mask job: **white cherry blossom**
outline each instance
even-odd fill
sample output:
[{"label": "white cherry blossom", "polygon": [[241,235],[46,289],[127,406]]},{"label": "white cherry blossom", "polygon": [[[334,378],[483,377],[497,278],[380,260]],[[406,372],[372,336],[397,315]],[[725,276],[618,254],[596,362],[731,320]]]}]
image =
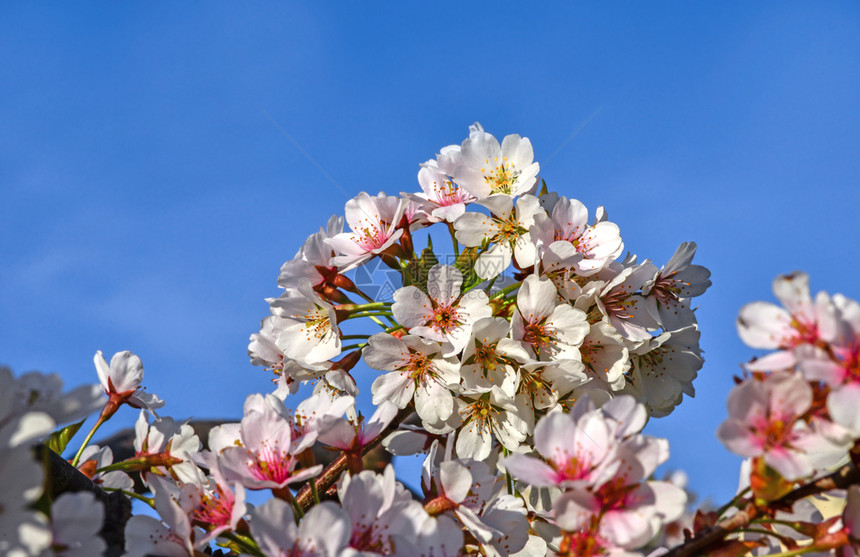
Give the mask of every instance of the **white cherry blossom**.
[{"label": "white cherry blossom", "polygon": [[296,288],[301,278],[308,279],[311,285],[315,287],[324,283],[327,277],[323,274],[337,273],[337,268],[331,264],[331,259],[335,254],[330,245],[326,243],[326,239],[335,237],[343,232],[344,218],[333,214],[328,221],[326,227],[309,236],[302,247],[293,259],[283,264],[278,279],[278,285],[285,289]]},{"label": "white cherry blossom", "polygon": [[660,271],[658,275],[642,286],[642,292],[646,297],[646,303],[651,316],[667,331],[673,331],[689,326],[696,321],[690,306],[689,299],[703,294],[711,284],[709,270],[703,266],[691,264],[697,247],[695,242],[684,242],[678,248],[670,260]]},{"label": "white cherry blossom", "polygon": [[135,408],[143,408],[155,415],[155,410],[163,406],[165,402],[153,394],[145,392],[141,386],[144,372],[140,358],[128,351],[117,352],[112,358],[109,367],[100,350],[94,355],[94,362],[103,391],[111,398],[110,404],[117,406],[126,403]]},{"label": "white cherry blossom", "polygon": [[532,240],[541,242],[545,250],[558,242],[571,245],[582,257],[571,259],[571,265],[577,275],[585,277],[593,275],[604,267],[608,262],[616,259],[623,251],[623,244],[618,226],[608,221],[598,222],[592,226],[588,224],[588,210],[581,202],[562,197],[551,208],[551,215],[544,213],[536,213],[531,233]]},{"label": "white cherry blossom", "polygon": [[517,305],[512,318],[512,337],[516,340],[522,341],[529,349],[534,357],[544,360],[552,359],[561,360],[571,359],[576,361],[581,359],[579,348],[589,330],[589,326],[584,312],[565,303],[560,303],[556,288],[550,280],[531,275],[525,278],[517,294]]},{"label": "white cherry blossom", "polygon": [[451,347],[445,351],[444,356],[451,356],[461,351],[465,346],[470,336],[473,323],[479,319],[491,316],[492,312],[488,303],[488,297],[482,290],[472,289],[461,296],[461,288],[463,280],[461,272],[455,267],[447,265],[437,264],[429,270],[426,287],[428,295],[415,286],[409,286],[396,290],[392,307],[394,318],[412,334],[431,340],[448,343]]},{"label": "white cherry blossom", "polygon": [[53,555],[57,557],[90,557],[103,554],[106,549],[106,544],[99,534],[103,524],[105,512],[103,504],[96,500],[95,494],[88,492],[78,492],[76,493],[64,493],[55,500],[51,508],[52,549],[47,555],[43,553],[42,557]]},{"label": "white cherry blossom", "polygon": [[483,199],[496,194],[502,194],[513,197],[532,191],[536,184],[539,166],[535,161],[531,141],[518,135],[507,135],[500,144],[496,138],[483,130],[482,126],[476,122],[470,129],[470,136],[462,144],[460,154],[460,163],[454,172],[454,181],[477,198]]},{"label": "white cherry blossom", "polygon": [[252,510],[250,525],[251,533],[266,557],[339,557],[347,546],[350,536],[350,519],[346,512],[335,504],[330,502],[324,502],[312,508],[297,527],[289,504],[279,499],[272,499]]},{"label": "white cherry blossom", "polygon": [[516,208],[511,197],[503,195],[494,195],[484,199],[479,203],[490,211],[490,216],[479,213],[466,212],[454,222],[456,239],[464,245],[471,247],[480,247],[486,240],[492,244],[488,250],[480,254],[475,264],[475,273],[483,279],[492,279],[504,271],[510,264],[513,258],[521,269],[534,265],[536,253],[536,249],[530,237],[529,229],[534,222],[535,215],[542,212],[538,199],[531,195],[524,195],[517,201]]},{"label": "white cherry blossom", "polygon": [[404,408],[414,397],[415,409],[426,427],[440,433],[457,426],[448,421],[453,417],[460,417],[455,413],[453,390],[458,389],[460,380],[459,363],[455,358],[442,356],[441,345],[410,335],[398,338],[386,333],[381,333],[370,337],[363,353],[365,361],[372,368],[389,372],[378,377],[372,384],[373,404],[380,404],[384,401],[389,401],[399,408]]},{"label": "white cherry blossom", "polygon": [[310,364],[319,364],[339,355],[341,351],[340,333],[334,308],[313,291],[307,279],[301,279],[296,289],[285,293],[280,297],[271,301],[271,306],[273,314],[283,319],[276,342],[278,347],[282,350],[285,357]]}]

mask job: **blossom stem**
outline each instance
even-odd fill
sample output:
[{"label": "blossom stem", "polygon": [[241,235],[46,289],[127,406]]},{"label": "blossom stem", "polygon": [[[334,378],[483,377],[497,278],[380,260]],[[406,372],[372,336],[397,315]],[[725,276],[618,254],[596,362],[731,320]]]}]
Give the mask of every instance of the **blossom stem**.
[{"label": "blossom stem", "polygon": [[344,340],[354,340],[367,339],[369,335],[356,334],[354,335],[341,335],[341,339]]},{"label": "blossom stem", "polygon": [[369,303],[373,303],[376,301],[357,287],[355,287],[353,291],[356,294],[363,299]]},{"label": "blossom stem", "polygon": [[108,418],[103,411],[98,419],[87,435],[79,449],[71,462],[72,466],[76,468],[83,452],[88,445],[97,430]]},{"label": "blossom stem", "polygon": [[317,483],[313,480],[307,483],[310,485],[311,492],[313,497],[314,504],[319,504],[320,500],[319,493],[316,484]]},{"label": "blossom stem", "polygon": [[365,310],[365,311],[351,315],[356,318],[365,317],[376,316],[387,317],[391,317],[391,313],[390,310],[386,311],[387,310]]},{"label": "blossom stem", "polygon": [[517,289],[521,286],[522,282],[518,282],[500,290],[489,298],[494,299],[503,296],[505,296],[512,291]]},{"label": "blossom stem", "polygon": [[361,348],[367,345],[366,341],[365,343],[355,344],[350,345],[342,347],[342,350],[349,350],[354,349]]},{"label": "blossom stem", "polygon": [[231,532],[226,532],[221,534],[220,536],[228,539],[241,548],[243,553],[247,552],[249,555],[262,556],[264,555],[257,545],[251,538]]},{"label": "blossom stem", "polygon": [[137,493],[124,490],[118,488],[102,487],[100,488],[107,492],[119,491],[121,493],[127,496],[141,501],[145,503],[151,507],[151,508],[155,509],[154,499],[142,495]]},{"label": "blossom stem", "polygon": [[385,309],[391,306],[393,304],[390,302],[372,302],[364,304],[356,304],[342,309],[347,309],[351,313],[355,313],[367,310]]},{"label": "blossom stem", "polygon": [[301,506],[297,502],[288,485],[280,488],[272,488],[272,494],[279,499],[290,503],[294,510],[294,518],[297,526],[304,516],[304,512]]},{"label": "blossom stem", "polygon": [[455,258],[459,258],[459,245],[457,240],[455,234],[453,223],[449,222],[448,227],[449,233],[452,239],[453,248],[454,250]]},{"label": "blossom stem", "polygon": [[370,316],[369,318],[385,330],[386,326],[381,320],[374,316]]},{"label": "blossom stem", "polygon": [[353,319],[365,317],[391,317],[391,313],[387,312],[380,311],[376,312],[371,312],[369,311],[364,313],[358,314],[351,314],[344,319]]},{"label": "blossom stem", "polygon": [[736,505],[738,501],[742,499],[750,490],[748,486],[734,496],[731,500],[724,505],[718,509],[717,514],[718,517],[723,515],[728,509]]},{"label": "blossom stem", "polygon": [[[514,494],[512,478],[510,472],[506,470],[505,472],[506,478],[506,484],[507,492],[510,496]],[[503,447],[502,450],[504,457],[510,456],[510,452],[507,448]]]},{"label": "blossom stem", "polygon": [[792,557],[796,556],[801,555],[815,551],[820,551],[823,549],[829,549],[827,548],[821,548],[814,544],[812,545],[803,547],[792,550],[771,555],[771,557]]}]

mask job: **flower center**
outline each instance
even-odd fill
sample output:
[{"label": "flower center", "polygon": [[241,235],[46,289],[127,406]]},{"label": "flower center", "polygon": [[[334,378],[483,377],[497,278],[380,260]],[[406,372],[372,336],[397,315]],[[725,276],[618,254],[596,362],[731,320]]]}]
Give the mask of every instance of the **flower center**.
[{"label": "flower center", "polygon": [[355,242],[365,250],[370,251],[380,248],[386,243],[389,237],[387,231],[388,227],[388,223],[382,220],[377,223],[370,222],[368,225],[355,234]]},{"label": "flower center", "polygon": [[232,492],[223,490],[220,486],[216,486],[215,491],[203,495],[200,504],[191,514],[192,519],[200,523],[216,526],[226,525],[230,523],[232,516],[232,510],[234,499]]},{"label": "flower center", "polygon": [[434,309],[431,323],[430,323],[433,328],[440,332],[447,332],[459,325],[460,321],[458,313],[455,308],[440,306]]},{"label": "flower center", "polygon": [[496,219],[499,226],[498,232],[492,240],[494,243],[514,243],[521,236],[527,232],[527,230],[521,226],[517,220],[515,215],[512,213],[506,220]]},{"label": "flower center", "polygon": [[297,314],[296,318],[305,320],[304,328],[309,341],[313,339],[321,340],[332,331],[332,327],[330,319],[329,313],[325,308],[318,306],[314,306],[314,308],[308,310],[303,316]]},{"label": "flower center", "polygon": [[412,378],[417,380],[430,370],[432,365],[430,359],[425,355],[421,353],[412,352],[408,363],[406,369]]},{"label": "flower center", "polygon": [[[520,172],[515,170],[512,163],[507,161],[505,156],[500,163],[497,156],[491,164],[490,159],[485,159],[485,163],[486,167],[481,169],[482,174],[485,182],[490,188],[492,194],[511,194],[513,184],[515,183]],[[487,168],[493,165],[497,165],[488,171]]]},{"label": "flower center", "polygon": [[537,352],[545,350],[551,346],[555,338],[548,327],[544,324],[539,322],[535,323],[529,323],[525,325],[524,330],[523,341],[531,345]]}]

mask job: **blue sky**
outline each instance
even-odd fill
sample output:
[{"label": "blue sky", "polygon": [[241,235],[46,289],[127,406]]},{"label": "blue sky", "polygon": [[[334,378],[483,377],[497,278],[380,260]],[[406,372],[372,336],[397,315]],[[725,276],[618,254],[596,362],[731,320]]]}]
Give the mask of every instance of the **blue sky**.
[{"label": "blue sky", "polygon": [[724,402],[739,364],[754,354],[738,341],[733,320],[743,303],[770,297],[773,276],[800,268],[811,273],[813,288],[857,296],[860,169],[860,8],[856,3],[571,3],[466,5],[462,3],[40,3],[0,5],[0,360],[19,372],[31,369],[59,372],[70,386],[96,380],[91,355],[129,349],[142,356],[149,388],[167,400],[168,415],[237,418],[247,394],[269,390],[267,373],[248,364],[246,342],[268,310],[263,298],[275,295],[278,269],[320,225],[358,191],[414,191],[418,164],[466,136],[468,125],[477,120],[498,137],[515,132],[530,138],[548,186],[593,208],[604,204],[631,251],[662,266],[682,241],[698,242],[697,262],[711,268],[713,284],[698,310],[706,361],[696,385],[698,395],[647,430],[671,439],[674,465],[688,471],[698,492],[725,501],[736,485],[738,461],[722,448],[713,433],[726,414]]}]

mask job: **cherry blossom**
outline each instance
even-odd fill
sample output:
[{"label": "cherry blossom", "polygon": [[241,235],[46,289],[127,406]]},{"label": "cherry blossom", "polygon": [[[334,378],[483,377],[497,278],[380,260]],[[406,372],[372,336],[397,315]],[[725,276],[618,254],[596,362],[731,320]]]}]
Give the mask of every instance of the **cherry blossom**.
[{"label": "cherry blossom", "polygon": [[[654,265],[647,261],[639,265],[610,265],[599,275],[602,279],[588,284],[588,293],[576,299],[575,306],[580,309],[587,310],[593,302],[623,338],[630,340],[647,340],[651,336],[649,331],[659,326],[647,310],[644,297],[639,291],[649,278],[653,277],[657,270]],[[605,276],[608,280],[602,281]]]},{"label": "cherry blossom", "polygon": [[157,555],[167,557],[194,557],[194,532],[189,518],[171,495],[169,480],[154,476],[150,481],[154,496],[156,510],[162,520],[147,515],[135,515],[130,518],[125,527],[126,557],[143,557],[149,555]]},{"label": "cherry blossom", "polygon": [[516,369],[519,364],[524,364],[532,359],[521,342],[508,338],[510,331],[510,322],[502,318],[487,317],[476,321],[472,329],[472,334],[462,353],[460,370],[464,389],[474,393],[489,392],[495,384],[512,397],[515,394],[518,380]]},{"label": "cherry blossom", "polygon": [[646,297],[646,303],[650,314],[667,332],[685,328],[696,321],[689,303],[690,298],[703,294],[711,284],[709,270],[703,266],[691,264],[697,247],[695,242],[684,242],[677,249],[673,256],[654,278],[642,285],[642,292]]},{"label": "cherry blossom", "polygon": [[365,361],[371,368],[391,372],[379,376],[372,384],[373,404],[389,401],[399,408],[404,408],[414,397],[415,409],[426,428],[439,432],[449,431],[454,425],[448,423],[451,416],[460,417],[455,413],[453,389],[458,389],[460,380],[459,363],[455,358],[442,356],[441,345],[410,335],[398,338],[386,333],[371,336],[363,353]]},{"label": "cherry blossom", "polygon": [[784,307],[782,308],[767,302],[754,302],[746,305],[740,310],[737,320],[738,334],[745,343],[754,348],[777,349],[777,351],[748,365],[751,370],[787,369],[797,363],[792,349],[803,344],[814,344],[818,339],[831,340],[836,333],[836,320],[835,311],[828,295],[821,291],[813,301],[810,296],[808,275],[800,271],[790,274],[777,277],[773,283],[773,291]]},{"label": "cherry blossom", "polygon": [[97,445],[88,445],[81,454],[80,463],[77,468],[85,475],[92,480],[94,484],[103,488],[108,488],[130,490],[133,488],[133,481],[130,476],[121,470],[117,470],[98,472],[99,469],[107,467],[113,463],[113,453],[109,446],[100,447]]},{"label": "cherry blossom", "polygon": [[651,415],[658,417],[667,415],[681,402],[683,395],[695,396],[693,382],[703,364],[699,342],[700,335],[696,324],[677,331],[664,333],[638,343],[631,350],[630,359],[632,366],[628,391],[633,394],[648,406]]},{"label": "cherry blossom", "polygon": [[435,160],[430,160],[423,164],[418,174],[418,182],[423,192],[415,194],[404,194],[417,203],[420,210],[427,215],[428,223],[441,222],[453,222],[465,212],[466,205],[475,201],[475,197],[463,188],[456,184],[451,176],[445,173]]},{"label": "cherry blossom", "polygon": [[413,540],[419,527],[419,520],[426,516],[419,502],[414,500],[410,492],[395,480],[394,467],[387,465],[382,475],[367,470],[355,475],[345,473],[338,487],[338,494],[342,507],[349,516],[351,524],[349,547],[362,552],[363,555],[389,555],[393,553],[393,549],[405,541]]},{"label": "cherry blossom", "polygon": [[100,350],[94,355],[94,362],[100,382],[106,394],[110,397],[109,406],[114,411],[120,405],[125,403],[135,408],[142,408],[156,415],[155,410],[163,406],[164,402],[154,394],[145,392],[141,386],[144,372],[140,358],[128,351],[117,352],[112,358],[109,367]]},{"label": "cherry blossom", "polygon": [[135,438],[134,442],[135,456],[149,470],[160,475],[171,475],[184,482],[196,482],[200,477],[200,473],[191,456],[200,450],[200,441],[189,424],[176,424],[172,418],[164,418],[152,424],[148,424],[147,415],[142,409],[135,425]]},{"label": "cherry blossom", "polygon": [[509,266],[513,258],[521,269],[534,265],[536,249],[531,239],[529,229],[534,222],[535,215],[542,211],[537,198],[531,195],[524,195],[517,201],[516,208],[511,197],[503,195],[493,195],[479,202],[490,211],[491,216],[478,213],[467,212],[455,221],[456,239],[465,246],[478,247],[488,240],[492,245],[489,249],[480,254],[475,264],[475,271],[480,278],[491,279],[497,276]]},{"label": "cherry blossom", "polygon": [[623,244],[618,226],[613,223],[606,221],[595,223],[592,227],[588,223],[588,210],[580,201],[561,197],[550,208],[544,203],[544,208],[552,214],[536,213],[530,235],[536,242],[540,241],[546,250],[558,242],[570,244],[582,257],[571,260],[573,269],[576,274],[584,277],[593,275],[604,267],[608,262],[616,259],[623,251]]},{"label": "cherry blossom", "polygon": [[559,303],[557,291],[551,280],[530,275],[523,282],[517,296],[517,305],[512,318],[512,335],[515,340],[519,340],[528,346],[533,356],[545,360],[552,358],[558,360],[572,359],[581,360],[579,349],[589,329],[585,313],[567,304]]},{"label": "cherry blossom", "polygon": [[31,508],[42,493],[43,472],[27,447],[0,448],[0,478],[4,479],[0,484],[0,554],[17,557],[35,555],[48,548],[51,542],[51,533],[44,516]]},{"label": "cherry blossom", "polygon": [[331,263],[339,268],[341,272],[349,270],[361,265],[373,257],[382,253],[399,239],[404,230],[398,228],[405,206],[405,201],[399,198],[389,197],[382,194],[373,198],[364,191],[346,203],[345,218],[352,232],[338,234],[324,240],[338,254],[331,259]]},{"label": "cherry blossom", "polygon": [[313,291],[308,279],[301,279],[295,290],[288,291],[280,297],[271,301],[272,313],[283,319],[276,341],[277,346],[282,350],[285,357],[310,364],[317,364],[334,358],[341,353],[341,341],[334,307]]},{"label": "cherry blossom", "polygon": [[470,135],[462,144],[460,154],[460,163],[454,171],[454,181],[477,198],[484,199],[495,194],[504,194],[512,197],[529,192],[535,187],[539,166],[534,160],[533,150],[530,141],[517,135],[507,135],[500,144],[496,138],[483,130],[482,126],[476,122],[470,129]]},{"label": "cherry blossom", "polygon": [[783,372],[775,372],[761,380],[750,379],[732,389],[728,400],[729,418],[719,427],[717,435],[730,451],[745,457],[762,456],[765,463],[789,480],[810,476],[815,469],[822,468],[837,462],[847,448],[835,445],[801,419],[813,403],[813,393],[809,385],[800,375]]},{"label": "cherry blossom", "polygon": [[568,487],[582,483],[601,484],[611,479],[621,464],[613,459],[617,443],[612,427],[600,410],[592,410],[577,418],[572,415],[559,412],[550,413],[539,421],[534,431],[534,447],[544,460],[518,453],[504,458],[501,464],[516,477],[528,480],[528,484],[539,487]]},{"label": "cherry blossom", "polygon": [[453,266],[437,264],[429,270],[426,287],[428,295],[415,286],[409,286],[396,290],[392,312],[395,319],[413,334],[431,340],[450,343],[450,348],[442,355],[450,356],[460,352],[465,346],[470,336],[473,323],[479,319],[491,316],[492,312],[488,304],[487,295],[481,290],[471,290],[461,296],[462,274]]},{"label": "cherry blossom", "polygon": [[281,401],[272,395],[251,395],[245,403],[245,414],[240,424],[230,428],[223,426],[215,433],[215,437],[210,433],[210,449],[217,454],[222,473],[227,481],[238,482],[250,489],[281,489],[293,483],[305,481],[321,472],[321,464],[298,470],[299,463],[298,454],[312,445],[315,438],[305,436],[304,441],[299,444],[294,443],[292,423]]},{"label": "cherry blossom", "polygon": [[79,492],[77,493],[64,493],[55,500],[51,508],[51,529],[52,535],[51,550],[47,555],[43,553],[43,557],[50,555],[58,557],[90,557],[103,554],[106,548],[106,543],[98,535],[103,525],[105,512],[103,504],[97,501],[94,494],[89,492]]},{"label": "cherry blossom", "polygon": [[294,521],[292,509],[287,503],[278,499],[272,499],[255,508],[251,513],[250,529],[265,557],[338,557],[345,548],[350,538],[350,519],[346,512],[335,504],[330,502],[324,502],[311,509],[297,527]]},{"label": "cherry blossom", "polygon": [[326,243],[326,239],[334,237],[343,232],[344,218],[333,214],[329,219],[325,228],[320,227],[319,231],[309,236],[293,260],[283,263],[278,278],[278,285],[286,289],[295,288],[302,278],[307,279],[314,288],[326,282],[327,276],[337,272],[337,268],[330,264],[331,258],[335,255],[330,245]]},{"label": "cherry blossom", "polygon": [[490,455],[493,438],[497,439],[502,446],[509,450],[515,450],[531,431],[534,419],[532,409],[524,397],[515,397],[505,393],[500,387],[494,385],[488,393],[472,393],[464,392],[458,400],[459,412],[463,424],[457,437],[456,449],[458,457],[484,460]]}]

